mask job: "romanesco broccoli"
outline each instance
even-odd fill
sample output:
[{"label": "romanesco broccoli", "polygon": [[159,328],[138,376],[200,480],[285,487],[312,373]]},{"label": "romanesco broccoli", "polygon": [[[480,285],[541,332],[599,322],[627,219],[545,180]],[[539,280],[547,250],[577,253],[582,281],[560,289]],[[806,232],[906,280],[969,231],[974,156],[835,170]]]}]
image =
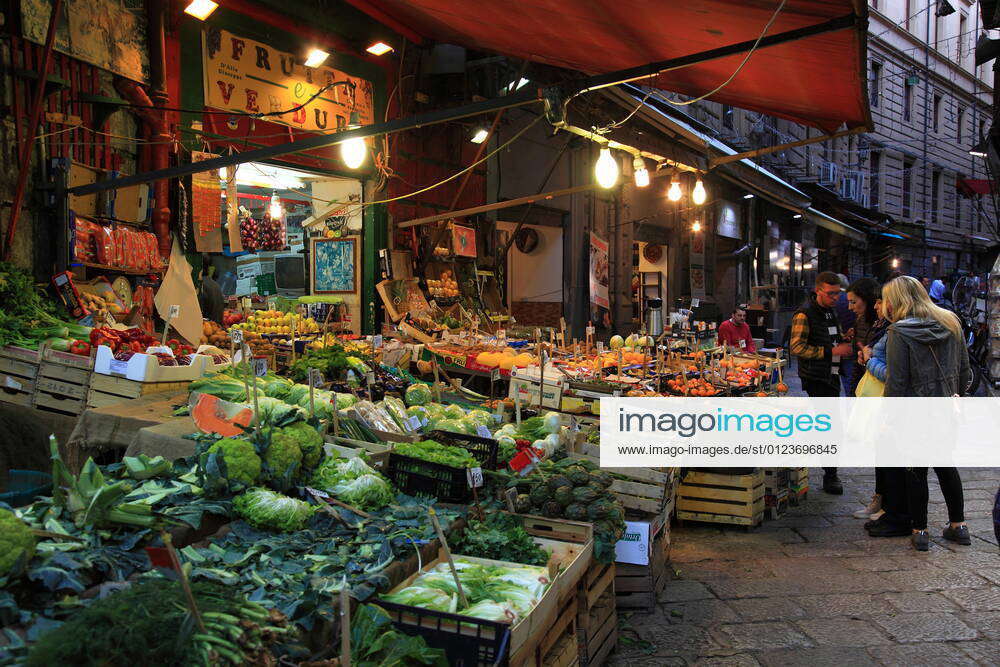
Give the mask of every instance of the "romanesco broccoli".
[{"label": "romanesco broccoli", "polygon": [[34,554],[35,550],[36,540],[29,527],[24,523],[12,512],[8,510],[0,509],[0,578],[19,575]]},{"label": "romanesco broccoli", "polygon": [[253,484],[261,474],[261,459],[257,454],[253,445],[247,440],[236,438],[227,438],[214,443],[205,453],[200,461],[203,468],[206,464],[209,456],[216,452],[224,461],[227,479],[249,485]]},{"label": "romanesco broccoli", "polygon": [[274,431],[269,445],[264,455],[264,460],[269,471],[270,479],[275,480],[281,479],[290,471],[293,476],[302,461],[302,451],[296,440],[282,435],[280,431]]},{"label": "romanesco broccoli", "polygon": [[323,453],[323,439],[318,431],[307,423],[299,421],[276,431],[272,437],[272,444],[275,440],[289,438],[298,445],[302,453],[302,464],[304,468],[312,469],[318,465]]}]

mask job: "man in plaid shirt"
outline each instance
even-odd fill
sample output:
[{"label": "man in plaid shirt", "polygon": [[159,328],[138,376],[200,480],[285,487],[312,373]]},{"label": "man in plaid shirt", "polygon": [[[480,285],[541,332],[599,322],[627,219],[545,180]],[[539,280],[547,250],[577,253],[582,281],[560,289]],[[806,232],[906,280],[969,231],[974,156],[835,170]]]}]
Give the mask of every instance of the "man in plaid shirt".
[{"label": "man in plaid shirt", "polygon": [[[797,358],[798,372],[804,391],[811,397],[836,397],[840,395],[839,367],[841,358],[852,354],[851,344],[843,340],[839,323],[834,307],[842,291],[841,281],[835,273],[824,271],[817,276],[814,294],[795,314],[792,321],[790,348],[791,354]],[[825,468],[823,487],[826,492],[839,495],[843,493],[843,487],[838,477],[836,468]]]}]

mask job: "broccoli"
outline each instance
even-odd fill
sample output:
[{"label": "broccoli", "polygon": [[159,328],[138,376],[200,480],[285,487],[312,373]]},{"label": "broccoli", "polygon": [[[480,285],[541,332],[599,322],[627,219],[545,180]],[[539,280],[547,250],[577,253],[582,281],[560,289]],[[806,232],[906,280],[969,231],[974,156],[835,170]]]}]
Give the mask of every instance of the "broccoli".
[{"label": "broccoli", "polygon": [[203,469],[207,465],[208,459],[213,453],[224,460],[226,477],[231,480],[242,483],[249,486],[255,482],[261,473],[261,460],[251,443],[247,440],[235,438],[226,438],[218,441],[209,447],[207,451],[202,455],[200,463]]},{"label": "broccoli", "polygon": [[0,508],[0,579],[10,576],[15,576],[21,573],[35,552],[36,540],[30,528],[19,519],[13,512]]},{"label": "broccoli", "polygon": [[323,453],[323,439],[318,431],[307,423],[299,421],[276,431],[272,436],[272,445],[277,440],[282,440],[289,438],[300,447],[302,455],[302,465],[306,468],[314,468],[319,462]]},{"label": "broccoli", "polygon": [[242,518],[256,528],[291,532],[303,529],[313,513],[314,508],[304,501],[294,499],[264,488],[256,487],[245,492],[234,499],[233,504],[235,510]]},{"label": "broccoli", "polygon": [[288,475],[290,470],[293,476],[302,461],[302,451],[295,439],[282,435],[280,430],[272,432],[269,445],[264,455],[264,460],[271,480],[278,480]]}]

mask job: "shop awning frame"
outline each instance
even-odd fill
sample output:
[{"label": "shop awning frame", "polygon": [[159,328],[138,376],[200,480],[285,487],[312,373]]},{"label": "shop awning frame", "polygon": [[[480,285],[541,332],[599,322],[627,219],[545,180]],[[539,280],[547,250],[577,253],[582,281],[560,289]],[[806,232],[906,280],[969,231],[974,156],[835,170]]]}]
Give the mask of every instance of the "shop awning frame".
[{"label": "shop awning frame", "polygon": [[[596,75],[534,90],[527,87],[502,97],[370,125],[329,135],[319,135],[286,143],[223,156],[199,162],[171,167],[70,188],[66,192],[71,195],[80,196],[166,179],[178,178],[210,170],[216,170],[252,161],[268,161],[288,154],[328,147],[355,138],[362,139],[405,131],[515,107],[543,103],[549,121],[557,126],[565,122],[565,103],[580,94],[627,82],[650,78],[659,73],[746,52],[753,47],[754,41],[743,41],[734,44],[605,74]],[[854,26],[865,18],[852,14],[764,37],[757,46],[759,50]]]}]

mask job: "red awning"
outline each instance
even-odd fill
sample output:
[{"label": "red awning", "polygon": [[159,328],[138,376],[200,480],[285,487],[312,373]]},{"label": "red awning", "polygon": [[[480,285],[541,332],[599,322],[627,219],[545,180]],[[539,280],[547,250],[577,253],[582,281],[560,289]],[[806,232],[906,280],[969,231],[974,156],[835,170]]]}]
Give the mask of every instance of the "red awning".
[{"label": "red awning", "polygon": [[[777,7],[779,0],[699,0],[695,2],[596,0],[348,0],[362,10],[390,17],[427,38],[592,74],[607,73],[757,39]],[[784,118],[833,132],[844,122],[850,127],[870,125],[865,86],[866,19],[861,18],[837,30],[758,50],[731,83],[710,98],[715,101]],[[698,97],[718,86],[733,74],[745,55],[738,54],[670,71],[636,84],[652,83],[659,88]],[[867,12],[867,3],[853,0],[789,0],[768,31],[769,36]]]},{"label": "red awning", "polygon": [[992,193],[996,188],[995,181],[984,179],[957,179],[956,184],[958,190],[967,196],[982,195],[987,195]]}]

